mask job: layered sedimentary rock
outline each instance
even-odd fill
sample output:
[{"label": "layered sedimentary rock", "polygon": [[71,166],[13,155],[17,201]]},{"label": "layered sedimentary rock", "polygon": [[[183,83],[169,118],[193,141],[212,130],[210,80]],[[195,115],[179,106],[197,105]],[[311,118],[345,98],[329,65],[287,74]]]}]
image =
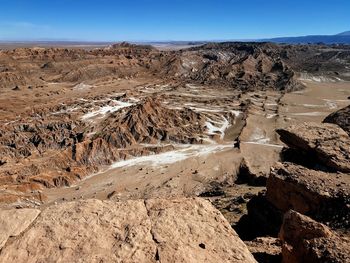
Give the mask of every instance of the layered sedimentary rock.
[{"label": "layered sedimentary rock", "polygon": [[4,246],[0,254],[0,262],[36,262],[40,261],[89,262],[227,262],[256,262],[247,248],[220,213],[207,202],[200,199],[188,199],[166,200],[159,199],[142,201],[144,200],[119,202],[92,200],[66,203],[52,206],[44,210],[34,222],[23,234]]},{"label": "layered sedimentary rock", "polygon": [[50,150],[61,150],[70,147],[74,144],[80,142],[84,139],[84,132],[85,126],[82,122],[70,120],[69,118],[54,117],[50,117],[37,119],[30,119],[26,121],[13,123],[8,123],[4,125],[0,132],[0,163],[4,164],[13,161],[31,156],[39,156]]},{"label": "layered sedimentary rock", "polygon": [[282,222],[283,214],[292,209],[323,223],[342,233],[348,233],[350,218],[350,178],[348,172],[349,145],[350,141],[348,134],[336,125],[330,124],[303,123],[286,128],[277,130],[283,142],[293,149],[294,156],[290,160],[295,160],[307,165],[306,167],[296,163],[287,162],[274,164],[267,180],[267,191],[251,199],[247,205],[248,214],[242,217],[235,228],[242,238],[250,240],[258,236],[272,235],[276,237]]},{"label": "layered sedimentary rock", "polygon": [[304,86],[295,79],[295,74],[281,58],[280,51],[276,45],[264,43],[219,43],[215,44],[210,44],[181,51],[177,54],[173,54],[171,60],[167,60],[164,64],[161,72],[183,79],[189,79],[203,83],[224,85],[233,88],[245,90],[269,89],[282,90],[286,91],[299,89]]},{"label": "layered sedimentary rock", "polygon": [[101,137],[112,144],[121,147],[137,143],[156,143],[160,142],[193,143],[198,142],[199,136],[205,132],[205,116],[190,109],[176,110],[178,109],[169,109],[162,105],[161,101],[156,98],[146,98],[144,101],[129,108],[123,112],[117,112],[107,117],[101,125]]},{"label": "layered sedimentary rock", "polygon": [[0,84],[0,88],[7,88],[16,85],[41,85],[46,82],[36,74],[29,73],[44,71],[47,79],[51,79],[57,82],[79,82],[97,79],[104,79],[115,76],[126,78],[131,78],[153,74],[157,75],[165,79],[175,79],[179,81],[188,81],[212,84],[218,84],[244,90],[266,89],[283,90],[293,90],[300,89],[303,85],[296,80],[295,73],[287,64],[282,56],[282,49],[277,45],[265,43],[232,43],[210,44],[186,50],[176,51],[160,51],[145,45],[134,45],[126,43],[121,43],[102,49],[86,50],[55,48],[46,49],[42,48],[24,48],[0,52],[0,61],[8,62],[14,60],[24,62],[14,67],[8,67],[6,71],[0,73],[5,81]]},{"label": "layered sedimentary rock", "polygon": [[266,199],[270,202],[278,209],[285,212],[291,209],[332,225],[332,226],[345,229],[349,227],[350,213],[350,178],[348,174],[332,173],[327,173],[309,169],[296,165],[286,163],[275,167],[267,181],[267,188]]},{"label": "layered sedimentary rock", "polygon": [[310,158],[311,164],[315,158],[317,162],[334,171],[346,172],[350,172],[350,137],[346,132],[336,125],[331,124],[303,123],[301,124],[293,125],[287,128],[277,130],[281,140],[291,148],[296,150],[300,154],[305,156],[304,158]]},{"label": "layered sedimentary rock", "polygon": [[206,123],[207,117],[190,109],[170,109],[164,106],[158,98],[146,98],[138,103],[116,112],[110,112],[95,128],[93,136],[88,136],[94,128],[87,122],[79,120],[70,120],[69,116],[43,113],[41,118],[31,118],[27,121],[20,124],[16,122],[7,123],[0,133],[0,181],[4,184],[10,186],[6,189],[23,192],[37,190],[42,186],[49,187],[69,186],[75,181],[82,178],[88,174],[96,171],[103,165],[108,165],[115,161],[127,159],[133,157],[153,154],[175,149],[170,143],[180,144],[184,143],[188,144],[203,143],[203,138],[208,138]]}]

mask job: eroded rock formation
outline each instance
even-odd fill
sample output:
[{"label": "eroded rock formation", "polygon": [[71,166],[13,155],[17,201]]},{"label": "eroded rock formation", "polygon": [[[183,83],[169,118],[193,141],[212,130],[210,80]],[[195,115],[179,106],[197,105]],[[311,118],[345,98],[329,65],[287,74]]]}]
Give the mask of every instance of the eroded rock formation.
[{"label": "eroded rock formation", "polygon": [[332,124],[303,123],[301,124],[294,125],[284,129],[278,129],[277,132],[280,136],[281,141],[287,144],[291,149],[296,149],[298,153],[304,155],[304,159],[310,157],[311,164],[315,158],[317,162],[334,171],[346,172],[350,172],[350,140],[349,135],[336,125]]}]

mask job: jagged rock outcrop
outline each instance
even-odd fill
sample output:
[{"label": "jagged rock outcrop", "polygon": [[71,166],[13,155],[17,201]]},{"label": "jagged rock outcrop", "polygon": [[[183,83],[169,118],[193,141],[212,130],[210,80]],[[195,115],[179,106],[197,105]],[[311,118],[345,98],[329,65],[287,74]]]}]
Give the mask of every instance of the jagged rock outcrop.
[{"label": "jagged rock outcrop", "polygon": [[[243,216],[234,228],[243,240],[251,240],[255,238],[269,236],[276,237],[280,231],[280,238],[285,242],[282,251],[282,262],[347,262],[347,254],[339,252],[349,245],[349,239],[342,240],[337,235],[348,236],[350,217],[350,178],[348,174],[334,173],[329,173],[313,170],[290,163],[283,163],[274,167],[267,181],[267,191],[251,199],[247,205],[248,214]],[[333,233],[332,236],[317,236],[318,231],[328,227],[315,228],[311,227],[307,231],[302,227],[309,227],[309,223],[289,229],[286,222],[286,216],[282,227],[283,214],[291,209],[310,217],[329,226],[340,234]],[[251,241],[247,243],[254,246],[252,251],[264,260],[269,258],[265,263],[277,258],[269,252],[270,246],[258,250],[254,248],[256,241]],[[336,244],[340,244],[341,250],[335,249]],[[335,261],[329,260],[336,257]]]},{"label": "jagged rock outcrop", "polygon": [[[38,108],[30,119],[22,122],[11,122],[5,123],[4,128],[0,133],[0,180],[7,197],[3,200],[18,200],[29,192],[36,191],[43,187],[49,188],[54,187],[69,186],[74,182],[83,178],[88,174],[98,171],[102,165],[108,165],[115,161],[162,152],[175,149],[171,143],[202,143],[203,138],[208,138],[206,123],[207,117],[190,109],[171,109],[164,106],[159,99],[151,98],[146,98],[136,105],[108,114],[95,128],[87,122],[82,121],[65,114],[56,114],[56,112],[65,112],[68,106],[64,105],[53,110],[54,114],[47,113]],[[41,201],[46,198],[43,196],[34,196]],[[95,134],[91,136],[87,135],[93,130]]]},{"label": "jagged rock outcrop", "polygon": [[336,125],[332,124],[303,123],[294,125],[287,128],[277,130],[277,132],[280,136],[281,141],[288,145],[291,148],[296,150],[297,154],[304,155],[304,158],[310,158],[311,164],[315,158],[317,162],[334,171],[346,172],[350,172],[350,137],[346,132]]},{"label": "jagged rock outcrop", "polygon": [[291,209],[321,221],[326,222],[334,227],[347,229],[349,227],[350,217],[350,178],[348,174],[330,173],[308,169],[294,164],[285,163],[282,165],[276,165],[267,181],[267,190],[266,197],[268,201],[281,211],[285,212]]},{"label": "jagged rock outcrop", "polygon": [[[119,159],[125,159],[127,152],[131,155],[138,156],[146,154],[148,152],[157,153],[174,148],[170,145],[162,147],[157,143],[184,143],[189,144],[202,143],[202,136],[206,130],[205,123],[206,118],[205,116],[190,109],[178,110],[180,109],[170,109],[162,105],[159,99],[148,97],[139,103],[124,110],[112,113],[105,118],[101,124],[96,134],[92,139],[77,144],[72,148],[73,159],[82,164],[106,164]],[[125,148],[140,144],[154,144],[154,146],[145,146],[123,150]]]},{"label": "jagged rock outcrop", "polygon": [[162,105],[159,99],[149,97],[143,101],[136,105],[126,109],[126,111],[113,113],[101,124],[101,131],[99,136],[106,140],[109,143],[117,147],[125,147],[137,143],[153,143],[164,142],[187,143],[200,143],[200,137],[206,129],[205,125],[206,117],[189,109],[180,110],[176,109],[170,109]]},{"label": "jagged rock outcrop", "polygon": [[251,253],[219,212],[211,206],[209,202],[201,199],[187,199],[167,200],[158,199],[154,200],[141,200],[120,202],[91,200],[76,202],[64,203],[46,208],[29,228],[24,233],[5,245],[0,253],[0,262],[38,262],[42,261],[67,262],[189,262],[256,262]]},{"label": "jagged rock outcrop", "polygon": [[331,123],[336,124],[339,126],[350,135],[350,105],[333,113],[329,115],[325,118],[323,122],[326,123]]},{"label": "jagged rock outcrop", "polygon": [[123,147],[118,147],[102,138],[97,138],[92,140],[87,140],[83,142],[76,144],[69,153],[73,160],[79,165],[88,165],[98,166],[110,164],[115,161],[119,160],[123,160],[134,157],[139,156],[143,156],[152,154],[156,154],[174,149],[174,146],[170,145],[161,146],[153,145],[142,146],[132,147],[124,149]]},{"label": "jagged rock outcrop", "polygon": [[75,59],[73,60],[81,59],[85,57],[87,53],[84,50],[78,49],[56,48],[33,47],[34,48],[18,48],[2,52],[9,57],[13,59],[20,60],[47,60],[52,61],[68,59]]},{"label": "jagged rock outcrop", "polygon": [[37,120],[38,119],[32,119],[28,121],[8,123],[4,125],[0,132],[0,160],[3,160],[13,158],[24,158],[33,155],[40,155],[49,150],[57,149],[65,149],[76,143],[83,141],[84,137],[84,131],[85,125],[81,122],[77,121],[73,121],[67,118],[58,118],[50,117]]},{"label": "jagged rock outcrop", "polygon": [[161,71],[164,74],[171,75],[181,79],[188,79],[208,84],[217,84],[243,90],[260,90],[271,89],[285,91],[301,89],[303,85],[295,79],[295,74],[282,59],[280,51],[277,45],[265,43],[229,43],[218,43],[208,44],[175,53],[162,64]]},{"label": "jagged rock outcrop", "polygon": [[251,199],[247,206],[248,214],[242,217],[235,228],[243,239],[251,240],[256,237],[268,235],[276,236],[281,225],[283,214],[290,209],[297,211],[340,231],[348,231],[350,219],[350,178],[348,172],[349,165],[350,141],[348,134],[337,125],[331,124],[303,123],[277,130],[283,142],[290,146],[285,150],[291,150],[287,159],[285,155],[283,158],[293,162],[276,163],[272,168],[266,184],[267,191]]},{"label": "jagged rock outcrop", "polygon": [[71,154],[67,154],[75,144],[84,140],[85,125],[82,122],[71,120],[66,117],[46,117],[40,118],[28,118],[28,120],[21,122],[12,122],[5,124],[0,132],[0,181],[8,191],[17,190],[23,193],[29,191],[38,190],[38,183],[47,187],[62,186],[66,186],[75,179],[81,177],[89,171],[89,167],[78,173],[73,172],[69,175],[63,176],[67,168],[74,165]]},{"label": "jagged rock outcrop", "polygon": [[283,241],[282,252],[283,263],[287,263],[308,262],[312,263],[325,262],[332,262],[337,263],[350,262],[350,256],[348,252],[350,244],[350,239],[345,237],[341,237],[326,226],[313,220],[310,218],[294,211],[290,210],[285,214],[279,237]]},{"label": "jagged rock outcrop", "polygon": [[333,82],[345,80],[350,81],[347,66],[350,60],[350,54],[349,45],[322,45],[308,44],[306,45],[284,45],[282,55],[285,61],[297,72],[307,72],[307,79],[313,79],[314,76],[317,81],[329,81]]}]

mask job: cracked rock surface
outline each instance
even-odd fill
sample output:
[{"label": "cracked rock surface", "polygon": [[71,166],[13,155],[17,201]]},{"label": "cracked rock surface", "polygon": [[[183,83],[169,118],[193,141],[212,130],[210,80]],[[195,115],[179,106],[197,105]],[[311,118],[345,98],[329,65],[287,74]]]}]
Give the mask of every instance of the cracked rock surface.
[{"label": "cracked rock surface", "polygon": [[10,210],[0,210],[0,224],[1,228],[0,233],[0,250],[4,246],[7,241],[9,237],[14,237],[20,235],[36,218],[40,214],[40,210],[36,209],[24,209],[16,210],[12,209]]},{"label": "cracked rock surface", "polygon": [[155,199],[151,200],[139,200],[118,202],[110,201],[90,200],[65,203],[51,206],[45,209],[31,226],[21,235],[4,246],[0,254],[0,262],[256,262],[248,249],[221,214],[207,201],[198,198],[190,199],[183,198],[172,200]]}]

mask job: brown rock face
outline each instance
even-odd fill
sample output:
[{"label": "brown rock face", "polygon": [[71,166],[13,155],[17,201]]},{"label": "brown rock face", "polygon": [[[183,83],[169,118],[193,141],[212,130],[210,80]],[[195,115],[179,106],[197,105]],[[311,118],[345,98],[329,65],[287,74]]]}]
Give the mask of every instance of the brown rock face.
[{"label": "brown rock face", "polygon": [[313,220],[310,218],[294,211],[290,210],[285,214],[283,224],[279,236],[282,241],[283,241],[282,250],[283,263],[287,263],[308,262],[312,263],[321,262],[350,262],[350,257],[348,253],[348,249],[350,245],[350,239],[340,237],[332,231],[326,226]]},{"label": "brown rock face", "polygon": [[285,129],[278,129],[277,132],[280,136],[280,139],[290,147],[297,150],[301,154],[315,158],[318,162],[332,170],[343,172],[350,172],[350,138],[347,133],[337,126],[332,124],[304,123],[302,124],[293,125]]},{"label": "brown rock face", "polygon": [[350,105],[333,113],[326,117],[324,120],[325,123],[331,123],[339,125],[340,127],[350,135]]},{"label": "brown rock face", "polygon": [[[111,114],[101,123],[101,127],[93,139],[76,144],[73,148],[72,154],[74,160],[81,164],[90,164],[97,165],[106,164],[119,159],[125,159],[127,152],[131,155],[138,156],[148,152],[159,152],[157,147],[148,147],[136,148],[126,151],[120,149],[142,144],[175,143],[202,143],[201,137],[206,130],[205,123],[206,117],[189,109],[181,110],[166,108],[157,98],[147,98],[141,102],[122,111]],[[162,149],[169,150],[169,147]]]},{"label": "brown rock face", "polygon": [[161,62],[160,72],[163,74],[186,80],[197,81],[208,84],[217,84],[244,90],[249,90],[272,89],[287,91],[300,89],[304,86],[295,79],[295,74],[281,58],[281,51],[277,45],[264,43],[214,43],[181,51],[168,57]]},{"label": "brown rock face", "polygon": [[66,203],[50,207],[43,211],[32,226],[25,233],[3,248],[0,254],[0,262],[77,262],[148,262],[256,262],[247,248],[220,213],[211,206],[209,202],[199,199],[160,200],[114,202],[94,200]]},{"label": "brown rock face", "polygon": [[175,79],[179,81],[188,81],[219,85],[245,90],[270,89],[287,91],[298,89],[304,86],[296,80],[295,73],[287,64],[283,56],[284,50],[277,45],[262,43],[222,43],[210,44],[185,50],[175,51],[161,51],[146,45],[136,45],[125,43],[121,43],[102,49],[87,50],[54,48],[20,48],[10,51],[0,52],[0,62],[13,60],[26,62],[30,61],[32,70],[28,70],[21,63],[13,68],[6,68],[5,72],[0,71],[0,75],[5,82],[0,83],[0,88],[7,88],[19,85],[29,85],[34,83],[40,85],[45,82],[37,74],[31,74],[40,70],[45,71],[47,77],[58,82],[79,82],[104,78],[114,76],[131,78],[141,75],[155,74],[165,79]]},{"label": "brown rock face", "polygon": [[0,132],[0,181],[17,190],[17,183],[28,184],[19,191],[35,190],[41,186],[49,187],[68,186],[77,179],[83,178],[86,174],[97,171],[101,165],[107,165],[118,160],[123,160],[135,156],[140,156],[158,153],[173,149],[172,145],[163,146],[158,143],[202,143],[203,136],[207,129],[205,125],[206,117],[189,109],[170,109],[164,106],[157,98],[148,98],[135,105],[114,113],[109,114],[96,129],[96,134],[92,137],[87,136],[91,128],[85,122],[77,120],[71,120],[66,116],[51,114],[43,114],[42,118],[31,118],[27,121],[20,124],[16,123],[7,123]]},{"label": "brown rock face", "polygon": [[145,100],[123,112],[117,112],[108,117],[102,124],[101,137],[116,147],[123,147],[137,143],[152,143],[163,142],[192,143],[199,142],[199,137],[205,130],[205,117],[189,109],[181,110],[169,109],[163,106],[159,99],[153,98],[146,98]]},{"label": "brown rock face", "polygon": [[276,167],[268,179],[267,184],[267,190],[266,197],[268,201],[272,203],[275,207],[284,212],[292,209],[296,211],[310,216],[313,218],[329,223],[335,227],[348,229],[350,220],[350,177],[346,174],[332,174],[308,169],[301,166],[286,163]]},{"label": "brown rock face", "polygon": [[61,119],[63,118],[50,117],[52,118],[45,118],[37,120],[25,121],[18,123],[11,123],[4,125],[0,132],[0,159],[3,162],[7,162],[12,158],[16,159],[23,158],[34,155],[41,155],[47,151],[52,149],[57,150],[67,148],[78,142],[83,140],[83,131],[84,125],[78,121],[72,121],[67,118]]}]

